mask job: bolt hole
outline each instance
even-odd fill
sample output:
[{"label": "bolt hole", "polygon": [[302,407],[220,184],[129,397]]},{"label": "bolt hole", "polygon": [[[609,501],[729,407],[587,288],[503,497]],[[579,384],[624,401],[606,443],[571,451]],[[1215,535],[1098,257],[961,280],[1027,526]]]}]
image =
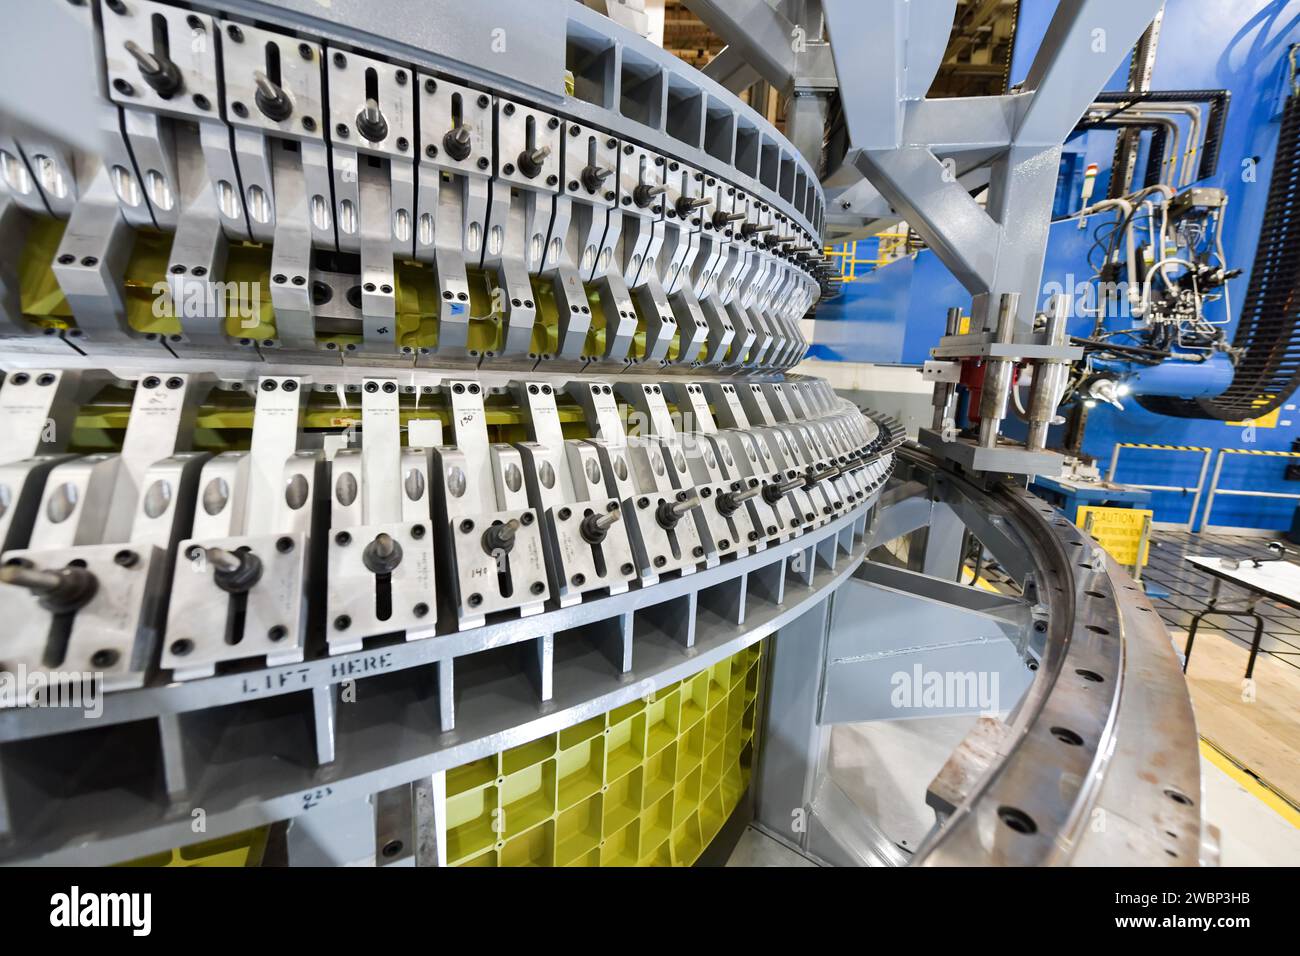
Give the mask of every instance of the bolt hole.
[{"label": "bolt hole", "polygon": [[1083,744],[1083,740],[1081,736],[1075,732],[1067,728],[1058,726],[1053,726],[1049,732],[1060,741],[1071,746],[1079,746]]},{"label": "bolt hole", "polygon": [[1018,833],[1029,835],[1037,832],[1037,826],[1034,820],[1025,812],[1017,808],[1005,805],[998,808],[998,816],[1006,826]]},{"label": "bolt hole", "polygon": [[117,663],[120,656],[119,652],[113,649],[102,649],[92,654],[91,661],[92,666],[102,669],[110,667]]}]

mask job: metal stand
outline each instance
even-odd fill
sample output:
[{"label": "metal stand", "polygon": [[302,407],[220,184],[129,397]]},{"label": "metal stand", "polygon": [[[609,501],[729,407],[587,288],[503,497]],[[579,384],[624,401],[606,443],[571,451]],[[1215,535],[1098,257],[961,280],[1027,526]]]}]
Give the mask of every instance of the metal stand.
[{"label": "metal stand", "polygon": [[1248,598],[1246,606],[1241,609],[1224,608],[1217,605],[1218,598],[1221,588],[1221,582],[1216,577],[1212,584],[1210,597],[1206,608],[1198,613],[1192,618],[1185,647],[1183,670],[1185,674],[1189,664],[1196,633],[1203,618],[1212,615],[1231,617],[1253,618],[1254,622],[1254,629],[1247,667],[1244,675],[1245,679],[1251,679],[1261,642],[1263,629],[1263,619],[1254,609],[1260,599],[1258,595]]}]

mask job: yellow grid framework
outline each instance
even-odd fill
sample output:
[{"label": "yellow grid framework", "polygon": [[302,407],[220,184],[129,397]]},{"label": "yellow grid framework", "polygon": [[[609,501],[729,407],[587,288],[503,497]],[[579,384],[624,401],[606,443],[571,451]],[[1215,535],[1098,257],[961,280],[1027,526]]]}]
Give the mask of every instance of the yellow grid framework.
[{"label": "yellow grid framework", "polygon": [[537,740],[447,771],[448,863],[454,866],[689,866],[695,862],[734,810],[748,785],[754,757],[754,738],[762,656],[761,642],[652,695]]},{"label": "yellow grid framework", "polygon": [[133,867],[256,867],[262,864],[270,827],[260,827],[254,829],[136,859],[119,865]]}]

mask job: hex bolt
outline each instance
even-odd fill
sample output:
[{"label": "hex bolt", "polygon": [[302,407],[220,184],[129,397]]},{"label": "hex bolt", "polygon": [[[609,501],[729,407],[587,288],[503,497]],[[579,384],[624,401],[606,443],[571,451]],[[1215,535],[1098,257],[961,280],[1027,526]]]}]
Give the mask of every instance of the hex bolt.
[{"label": "hex bolt", "polygon": [[55,614],[73,613],[86,605],[97,593],[98,583],[96,576],[85,568],[73,566],[55,570],[45,570],[17,564],[10,564],[0,568],[0,583],[25,588],[38,597],[40,605]]},{"label": "hex bolt", "polygon": [[447,154],[457,161],[465,160],[471,152],[471,134],[469,128],[462,126],[456,126],[445,134],[443,138],[443,147]]},{"label": "hex bolt", "polygon": [[367,97],[364,107],[357,115],[355,124],[360,133],[368,140],[372,142],[380,142],[387,138],[388,132],[388,125],[376,99]]},{"label": "hex bolt", "polygon": [[665,193],[668,187],[664,185],[651,185],[643,183],[635,187],[633,194],[633,200],[637,206],[643,208],[651,204],[654,198]]},{"label": "hex bolt", "polygon": [[214,582],[225,591],[234,594],[245,593],[260,581],[262,571],[262,561],[250,550],[240,550],[235,553],[219,547],[209,547],[202,550],[209,564],[214,567]]},{"label": "hex bolt", "polygon": [[670,530],[675,527],[681,517],[693,508],[700,506],[701,500],[698,494],[692,493],[679,500],[662,502],[656,510],[656,519],[663,528]]},{"label": "hex bolt", "polygon": [[516,519],[511,519],[506,522],[491,525],[482,535],[482,547],[487,554],[491,555],[499,551],[509,552],[514,546],[517,532],[520,526],[520,521]]},{"label": "hex bolt", "polygon": [[257,89],[255,96],[255,102],[262,113],[275,122],[281,122],[287,119],[292,113],[293,108],[292,103],[282,88],[274,82],[263,71],[254,71],[254,78]]},{"label": "hex bolt", "polygon": [[381,532],[367,545],[363,552],[363,562],[370,571],[375,574],[390,574],[400,565],[403,555],[400,544],[388,534]]},{"label": "hex bolt", "polygon": [[717,496],[717,508],[720,513],[728,517],[736,512],[744,502],[753,498],[762,493],[763,485],[753,485],[740,490],[729,491]]},{"label": "hex bolt", "polygon": [[551,153],[551,148],[548,144],[531,150],[526,149],[519,154],[517,161],[519,171],[529,178],[535,178],[541,170],[542,165]]},{"label": "hex bolt", "polygon": [[603,541],[607,535],[610,528],[621,519],[621,513],[617,510],[610,510],[602,514],[592,513],[584,518],[580,526],[580,534],[588,543],[597,544]]}]

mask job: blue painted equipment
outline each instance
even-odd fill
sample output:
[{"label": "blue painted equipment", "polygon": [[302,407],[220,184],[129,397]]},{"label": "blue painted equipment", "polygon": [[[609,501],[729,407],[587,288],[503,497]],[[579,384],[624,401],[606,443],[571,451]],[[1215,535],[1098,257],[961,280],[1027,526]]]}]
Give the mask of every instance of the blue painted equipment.
[{"label": "blue painted equipment", "polygon": [[1215,353],[1203,362],[1168,360],[1156,365],[1138,365],[1117,361],[1094,361],[1094,369],[1115,374],[1120,385],[1120,396],[1170,396],[1190,399],[1218,395],[1228,387],[1233,377],[1233,365],[1225,353]]}]

